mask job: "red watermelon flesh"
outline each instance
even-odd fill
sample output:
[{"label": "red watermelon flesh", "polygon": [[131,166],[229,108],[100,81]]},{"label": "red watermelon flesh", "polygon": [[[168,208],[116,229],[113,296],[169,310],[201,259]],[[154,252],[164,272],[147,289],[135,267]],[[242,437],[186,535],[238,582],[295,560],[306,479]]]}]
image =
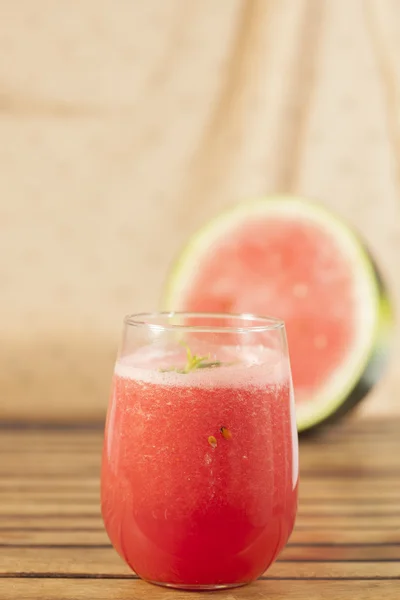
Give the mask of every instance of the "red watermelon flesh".
[{"label": "red watermelon flesh", "polygon": [[292,218],[269,215],[265,217],[244,218],[242,223],[234,223],[228,234],[215,238],[199,259],[199,268],[192,271],[188,285],[181,291],[178,310],[240,313],[247,312],[263,315],[270,315],[285,319],[297,402],[307,400],[343,362],[360,327],[360,299],[354,274],[354,265],[335,236],[312,219]]}]

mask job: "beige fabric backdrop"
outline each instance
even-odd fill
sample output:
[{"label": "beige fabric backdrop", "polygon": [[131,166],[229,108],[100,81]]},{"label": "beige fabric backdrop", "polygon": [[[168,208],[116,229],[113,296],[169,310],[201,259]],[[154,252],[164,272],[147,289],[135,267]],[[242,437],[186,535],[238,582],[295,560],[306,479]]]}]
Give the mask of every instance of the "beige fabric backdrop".
[{"label": "beige fabric backdrop", "polygon": [[[251,196],[278,191],[296,192],[319,198],[361,229],[383,269],[400,307],[399,129],[400,25],[396,0],[103,0],[0,0],[0,264],[2,309],[0,359],[0,419],[103,419],[122,315],[132,311],[156,308],[169,263],[191,232],[224,207]],[[397,343],[396,357],[384,381],[365,405],[368,413],[400,409],[399,352]]]}]

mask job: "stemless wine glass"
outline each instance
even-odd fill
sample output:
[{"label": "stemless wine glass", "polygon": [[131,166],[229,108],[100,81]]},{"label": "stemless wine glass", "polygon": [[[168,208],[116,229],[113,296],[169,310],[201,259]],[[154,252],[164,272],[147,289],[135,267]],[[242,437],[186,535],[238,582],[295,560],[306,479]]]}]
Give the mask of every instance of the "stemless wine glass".
[{"label": "stemless wine glass", "polygon": [[158,313],[127,316],[124,321],[124,334],[116,364],[105,432],[101,486],[103,519],[112,544],[129,566],[142,578],[155,584],[184,589],[215,589],[235,587],[255,580],[270,566],[286,543],[293,529],[297,506],[298,470],[298,446],[291,375],[284,323],[277,319],[244,315],[185,313]]}]

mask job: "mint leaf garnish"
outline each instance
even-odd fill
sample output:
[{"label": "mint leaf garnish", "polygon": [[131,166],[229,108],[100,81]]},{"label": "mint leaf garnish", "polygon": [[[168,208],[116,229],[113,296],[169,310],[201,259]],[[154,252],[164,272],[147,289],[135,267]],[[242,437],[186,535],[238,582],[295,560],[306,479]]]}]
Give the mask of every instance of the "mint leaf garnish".
[{"label": "mint leaf garnish", "polygon": [[159,371],[164,373],[167,372],[176,372],[180,374],[188,374],[198,369],[211,369],[229,365],[234,364],[235,363],[224,363],[218,360],[210,361],[210,354],[203,356],[199,356],[193,353],[188,345],[184,345],[186,349],[186,364],[182,367],[178,367],[160,368]]}]

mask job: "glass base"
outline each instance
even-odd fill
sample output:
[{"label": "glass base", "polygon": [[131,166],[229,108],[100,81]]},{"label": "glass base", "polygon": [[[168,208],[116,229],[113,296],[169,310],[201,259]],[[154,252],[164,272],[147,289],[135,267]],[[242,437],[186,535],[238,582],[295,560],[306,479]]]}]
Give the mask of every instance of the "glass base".
[{"label": "glass base", "polygon": [[234,583],[212,584],[195,584],[173,583],[145,580],[149,583],[159,586],[172,589],[184,590],[191,591],[212,591],[230,589],[242,587],[249,584],[245,582],[243,583]]}]

